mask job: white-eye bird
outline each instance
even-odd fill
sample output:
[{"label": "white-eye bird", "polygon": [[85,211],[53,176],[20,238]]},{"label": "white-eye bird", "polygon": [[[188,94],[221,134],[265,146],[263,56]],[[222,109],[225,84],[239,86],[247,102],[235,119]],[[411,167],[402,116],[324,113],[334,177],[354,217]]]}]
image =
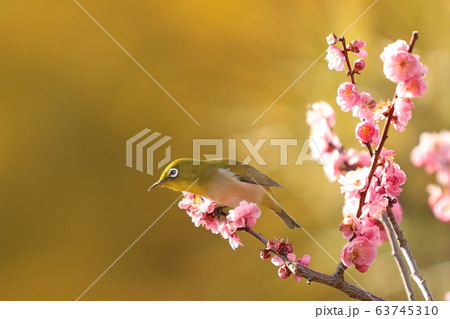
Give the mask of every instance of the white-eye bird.
[{"label": "white-eye bird", "polygon": [[291,230],[295,227],[301,228],[300,224],[293,219],[277,202],[274,198],[272,193],[269,187],[282,187],[279,184],[252,166],[235,161],[236,164],[229,164],[229,159],[194,160],[186,158],[182,158],[174,161],[166,167],[159,180],[150,187],[149,190],[160,187],[166,187],[178,191],[187,191],[209,199],[221,205],[233,208],[238,206],[242,200],[266,207],[274,211],[286,224]]}]

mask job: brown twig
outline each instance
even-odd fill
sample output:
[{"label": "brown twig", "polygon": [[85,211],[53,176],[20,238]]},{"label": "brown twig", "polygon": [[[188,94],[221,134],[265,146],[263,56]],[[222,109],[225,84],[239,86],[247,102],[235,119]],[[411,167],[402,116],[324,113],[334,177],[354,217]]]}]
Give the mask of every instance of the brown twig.
[{"label": "brown twig", "polygon": [[[393,231],[394,231],[400,246],[400,249],[411,271],[411,275],[418,285],[422,292],[426,300],[434,300],[428,288],[426,283],[421,276],[418,270],[417,265],[413,257],[406,240],[392,212],[390,207],[388,207],[387,211],[390,223],[385,223],[385,227],[389,235]],[[387,138],[394,111],[396,95],[395,94],[389,109],[379,144],[374,153],[371,168],[368,177],[367,189],[361,193],[357,216],[359,218],[362,212],[362,208],[365,202],[367,191],[375,172],[382,149]],[[405,289],[409,298],[414,298],[413,291],[408,279],[406,279],[404,266],[399,265],[399,270],[401,274],[405,285]],[[415,44],[418,39],[418,32],[414,31],[411,38],[409,46],[409,53],[412,53]],[[398,264],[401,259],[394,255]],[[394,241],[391,239],[391,245],[395,246]]]},{"label": "brown twig", "polygon": [[[361,217],[362,209],[364,204],[368,189],[374,174],[377,167],[379,158],[383,147],[385,142],[388,137],[388,133],[392,119],[394,110],[394,101],[397,96],[395,93],[392,103],[388,112],[379,145],[377,147],[374,153],[370,173],[369,171],[367,186],[365,191],[361,192],[360,201],[358,210],[357,214],[357,218]],[[415,43],[418,39],[418,32],[414,31],[411,38],[408,52],[412,53]]]},{"label": "brown twig", "polygon": [[426,282],[422,277],[420,273],[416,262],[413,257],[407,241],[402,232],[390,207],[388,205],[387,211],[387,215],[391,225],[395,233],[402,253],[408,265],[411,275],[411,276],[418,286],[424,296],[425,300],[429,301],[433,301],[434,299],[430,291]]},{"label": "brown twig", "polygon": [[394,103],[392,103],[390,107],[384,127],[380,142],[375,151],[372,158],[373,158],[371,168],[369,173],[368,178],[367,186],[365,191],[361,192],[359,205],[357,215],[358,219],[361,215],[363,206],[364,206],[366,195],[375,172],[378,165],[378,161],[381,154],[382,149],[387,138],[389,129],[393,114],[394,108]]},{"label": "brown twig", "polygon": [[[414,300],[414,294],[409,279],[406,275],[406,268],[398,253],[397,246],[393,238],[395,233],[401,251],[407,263],[411,273],[411,276],[417,284],[421,291],[425,299],[429,301],[434,300],[425,280],[421,276],[406,239],[393,214],[390,205],[387,208],[387,218],[383,216],[386,231],[387,231],[394,251],[393,254],[397,263],[404,282],[405,289],[410,300]],[[380,143],[375,152],[375,154],[368,180],[369,184],[372,178],[384,143],[388,136],[388,132],[392,118],[394,109],[394,101],[397,96],[395,95],[387,116]],[[417,31],[413,31],[409,46],[408,52],[412,53],[415,44],[419,37]],[[358,212],[360,214],[367,192],[367,191],[361,194],[360,205]]]},{"label": "brown twig", "polygon": [[[421,290],[426,300],[434,300],[425,282],[419,273],[416,262],[412,257],[412,254],[390,208],[388,207],[388,219],[384,216],[386,230],[390,238],[391,246],[393,250],[393,255],[396,261],[404,283],[405,289],[410,300],[414,300],[414,295],[410,280],[409,279],[406,272],[406,268],[398,252],[398,248],[394,239],[395,234],[400,244],[400,249],[410,269],[413,278],[416,282]],[[386,119],[379,144],[373,153],[371,146],[366,144],[368,150],[372,158],[372,162],[368,177],[366,190],[361,192],[359,205],[357,213],[357,219],[361,216],[363,206],[364,206],[367,193],[378,164],[382,149],[387,139],[390,126],[393,116],[395,104],[396,94],[395,94],[386,116]],[[355,85],[353,74],[345,45],[345,39],[342,38],[341,41],[345,47],[343,51],[348,69],[347,75],[351,75],[352,81]],[[419,37],[417,30],[412,33],[408,51],[411,54]]]},{"label": "brown twig", "polygon": [[392,251],[392,255],[394,258],[401,274],[403,284],[409,301],[414,301],[416,300],[408,272],[397,243],[394,231],[390,224],[390,221],[386,214],[382,214],[383,225],[387,233],[391,247]]},{"label": "brown twig", "polygon": [[408,52],[411,53],[412,53],[412,52],[414,48],[414,46],[419,37],[418,32],[419,31],[413,31],[410,42]]},{"label": "brown twig", "polygon": [[[291,272],[306,279],[308,283],[317,282],[342,291],[350,297],[355,299],[369,301],[384,301],[384,299],[368,292],[345,281],[343,274],[345,271],[346,267],[340,263],[335,273],[331,276],[314,270],[299,263],[291,261],[284,255],[279,255],[283,260]],[[267,241],[261,234],[254,231],[253,229],[247,227],[240,229],[252,235],[262,242],[266,247]]]},{"label": "brown twig", "polygon": [[348,56],[348,52],[346,42],[344,37],[339,38],[339,40],[342,43],[343,47],[342,53],[344,54],[345,59],[348,70],[347,75],[350,76],[352,84],[356,85],[356,82],[354,78],[354,74],[355,74],[352,69],[350,61]]},{"label": "brown twig", "polygon": [[373,152],[370,142],[366,142],[363,144],[365,144],[368,150],[371,157],[373,156]]}]

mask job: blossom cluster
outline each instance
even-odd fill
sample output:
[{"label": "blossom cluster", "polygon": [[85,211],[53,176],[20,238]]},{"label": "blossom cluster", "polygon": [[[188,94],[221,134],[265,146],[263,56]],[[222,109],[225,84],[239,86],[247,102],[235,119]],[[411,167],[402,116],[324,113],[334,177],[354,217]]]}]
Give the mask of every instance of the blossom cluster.
[{"label": "blossom cluster", "polygon": [[191,217],[192,221],[197,228],[201,226],[215,234],[220,234],[224,239],[228,239],[230,246],[234,249],[243,245],[240,240],[240,238],[236,233],[237,230],[247,227],[252,228],[261,214],[259,207],[254,203],[248,203],[245,201],[241,201],[239,206],[229,211],[226,216],[225,220],[221,220],[220,210],[216,210],[216,203],[210,200],[189,192],[183,192],[183,199],[179,203],[179,208],[186,210],[186,213]]},{"label": "blossom cluster", "polygon": [[[368,151],[345,150],[338,137],[332,130],[335,124],[335,114],[331,106],[324,102],[315,103],[307,112],[307,122],[311,128],[311,136],[315,141],[326,163],[324,169],[327,177],[332,181],[338,179],[345,198],[343,210],[343,220],[339,228],[348,241],[341,251],[341,262],[348,267],[354,265],[359,272],[366,272],[375,260],[377,255],[377,249],[388,237],[381,221],[382,214],[390,208],[399,223],[402,217],[402,210],[398,197],[402,191],[401,186],[406,182],[406,176],[394,159],[395,152],[380,146],[385,134],[380,134],[379,121],[386,121],[386,125],[392,124],[397,131],[404,131],[412,115],[411,111],[414,106],[410,99],[414,97],[422,97],[426,90],[426,83],[423,79],[428,70],[420,61],[418,55],[413,55],[407,43],[401,40],[387,46],[380,57],[383,62],[383,70],[387,78],[397,84],[396,93],[392,102],[376,102],[369,92],[360,92],[354,77],[363,71],[366,64],[364,58],[368,57],[365,41],[355,40],[346,44],[345,39],[330,34],[327,38],[328,47],[327,58],[329,70],[343,71],[347,67],[347,73],[351,81],[340,84],[337,91],[336,102],[343,112],[351,112],[359,121],[355,128],[355,137],[363,147],[367,147]],[[349,54],[356,54],[358,59],[350,64]],[[338,42],[342,43],[342,50],[337,46]],[[372,150],[372,146],[376,147],[375,155]]]},{"label": "blossom cluster", "polygon": [[[192,193],[187,192],[183,192],[183,198],[179,203],[179,208],[184,209],[196,227],[203,227],[215,234],[220,234],[224,239],[228,239],[229,243],[233,250],[243,245],[236,231],[246,229],[251,229],[256,223],[261,214],[259,207],[254,203],[249,203],[245,201],[241,201],[238,207],[228,211],[228,213],[224,213],[221,206],[216,207],[216,203],[208,199]],[[271,258],[273,264],[279,267],[278,276],[283,279],[288,278],[292,273],[285,264],[285,261],[279,256],[283,256],[293,262],[297,262],[309,267],[310,259],[310,255],[305,255],[301,258],[297,258],[293,251],[292,244],[281,238],[267,242],[266,248],[260,251],[260,256],[263,260]],[[299,281],[302,277],[294,275],[295,280]],[[226,216],[225,220],[221,220],[221,216]]]},{"label": "blossom cluster", "polygon": [[392,121],[394,128],[399,131],[404,131],[405,128],[412,116],[412,109],[414,106],[410,99],[423,96],[427,89],[427,83],[423,80],[429,69],[419,61],[420,56],[411,53],[409,46],[404,40],[398,40],[387,46],[384,50],[380,57],[383,62],[383,70],[386,78],[397,84],[396,91],[396,97],[394,101],[394,111]]},{"label": "blossom cluster", "polygon": [[[334,33],[328,35],[326,39],[329,46],[327,50],[327,54],[326,59],[328,62],[328,66],[330,70],[334,69],[337,71],[342,71],[345,69],[346,61],[345,52],[335,45],[337,42],[342,40],[342,38],[338,38]],[[368,56],[368,52],[364,49],[366,45],[365,41],[358,40],[354,40],[347,45],[345,49],[347,52],[351,52],[355,53],[358,57],[364,58]],[[365,62],[363,59],[359,59],[354,62],[353,67],[356,73],[363,70],[365,67]]]},{"label": "blossom cluster", "polygon": [[444,130],[438,133],[431,133],[425,132],[421,134],[419,145],[414,148],[411,154],[411,160],[414,165],[418,167],[423,167],[428,174],[436,173],[436,180],[441,185],[430,184],[426,187],[429,194],[428,202],[436,218],[444,222],[450,223],[450,131]]},{"label": "blossom cluster", "polygon": [[423,96],[427,89],[427,84],[423,79],[429,69],[419,61],[420,56],[411,53],[409,45],[403,40],[398,40],[395,42],[388,45],[380,56],[383,62],[383,70],[386,78],[397,84],[396,93],[399,98],[403,98],[405,99]]},{"label": "blossom cluster", "polygon": [[[306,254],[302,258],[297,258],[293,252],[293,248],[292,243],[286,241],[282,238],[275,238],[275,240],[269,241],[267,243],[266,248],[260,251],[260,258],[263,260],[271,259],[271,261],[274,265],[279,267],[278,272],[278,276],[283,279],[288,278],[292,273],[288,267],[286,266],[285,262],[281,256],[283,256],[290,261],[299,263],[309,268],[310,260],[310,256]],[[295,281],[300,281],[302,277],[301,277],[296,274],[294,274]]]},{"label": "blossom cluster", "polygon": [[352,148],[346,149],[343,147],[338,136],[332,131],[336,121],[335,112],[331,106],[325,102],[312,103],[307,112],[306,120],[311,129],[310,137],[314,140],[324,161],[324,172],[328,179],[332,182],[336,181],[340,175],[357,168],[367,166],[370,162],[370,154],[366,151],[358,151]]},{"label": "blossom cluster", "polygon": [[406,175],[394,161],[394,152],[383,148],[375,171],[369,183],[369,178],[370,168],[366,167],[350,171],[338,179],[341,186],[341,192],[345,194],[345,203],[343,209],[343,220],[340,226],[344,238],[350,240],[343,248],[341,254],[341,260],[345,266],[350,267],[353,263],[356,269],[361,272],[366,272],[376,259],[378,246],[388,239],[386,231],[380,221],[382,215],[390,207],[399,223],[402,217],[402,209],[397,198],[402,191],[400,186],[406,182]]},{"label": "blossom cluster", "polygon": [[[360,92],[352,76],[352,82],[345,82],[340,85],[337,91],[336,102],[344,112],[352,111],[353,116],[360,119],[360,123],[356,126],[355,133],[357,140],[363,145],[378,145],[380,140],[380,130],[377,123],[387,117],[391,104],[393,108],[392,123],[394,128],[399,131],[404,131],[412,115],[413,104],[410,98],[422,97],[427,88],[424,78],[429,69],[420,62],[420,57],[409,52],[409,45],[402,39],[386,47],[380,57],[383,62],[383,70],[387,78],[397,84],[396,93],[393,102],[383,103],[377,103],[368,92]],[[334,43],[328,47],[327,59],[330,69],[343,70],[348,53],[352,52],[361,57],[367,57],[367,51],[361,49],[366,46],[365,41],[355,40],[341,50]],[[358,59],[353,64],[353,68],[348,71],[350,75],[359,74],[364,69],[365,63],[363,59]],[[330,35],[327,39],[330,44],[329,38],[335,35]]]}]

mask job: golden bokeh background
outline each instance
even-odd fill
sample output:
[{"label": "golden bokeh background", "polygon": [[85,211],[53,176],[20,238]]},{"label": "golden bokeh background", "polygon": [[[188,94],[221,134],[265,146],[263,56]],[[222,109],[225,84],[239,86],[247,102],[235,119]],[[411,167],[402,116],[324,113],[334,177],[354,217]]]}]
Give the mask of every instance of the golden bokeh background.
[{"label": "golden bokeh background", "polygon": [[[171,137],[172,158],[192,157],[192,138],[248,138],[254,143],[260,138],[297,138],[300,146],[289,148],[289,165],[279,166],[279,148],[265,143],[260,152],[269,165],[257,167],[286,187],[274,190],[278,200],[336,260],[345,241],[339,231],[343,199],[338,184],[328,182],[319,166],[308,161],[301,167],[293,165],[301,144],[309,134],[305,119],[306,105],[323,99],[335,106],[335,90],[345,79],[344,73],[330,72],[322,56],[256,124],[252,124],[326,49],[325,37],[332,31],[339,35],[352,25],[346,33],[346,39],[362,39],[368,43],[367,69],[357,80],[361,90],[369,91],[377,99],[387,99],[393,95],[394,84],[384,78],[379,54],[387,44],[400,38],[408,41],[413,30],[421,32],[415,51],[429,68],[428,91],[423,99],[416,99],[413,117],[404,134],[392,130],[386,145],[397,152],[397,161],[409,176],[400,199],[404,207],[403,228],[423,275],[438,300],[450,289],[450,225],[436,221],[428,207],[425,186],[435,179],[410,164],[409,155],[423,131],[437,131],[450,127],[450,5],[449,1],[379,0],[354,25],[353,23],[374,1],[274,1],[136,1],[78,1],[201,125],[196,125],[73,1],[25,1],[1,0],[0,5],[0,148],[0,276],[2,300],[74,300],[125,251],[130,244],[160,216],[177,197],[177,193],[162,189],[148,193],[147,189],[157,178],[125,166],[125,141],[145,127]],[[195,228],[186,214],[174,205],[84,296],[81,300],[348,300],[344,293],[319,285],[278,279],[276,266],[259,259],[260,243],[246,234],[240,236],[245,246],[233,251],[225,240],[203,229]],[[330,274],[337,266],[302,230],[291,231],[272,213],[264,211],[255,228],[269,239],[281,235],[292,241],[297,255],[310,254],[312,268]],[[385,298],[403,300],[405,296],[388,243],[379,248],[378,260],[365,275],[350,269],[349,273],[366,289]],[[337,112],[337,132],[345,146],[358,148],[353,131],[356,120],[347,113]],[[242,160],[248,153],[238,142],[238,159]]]}]

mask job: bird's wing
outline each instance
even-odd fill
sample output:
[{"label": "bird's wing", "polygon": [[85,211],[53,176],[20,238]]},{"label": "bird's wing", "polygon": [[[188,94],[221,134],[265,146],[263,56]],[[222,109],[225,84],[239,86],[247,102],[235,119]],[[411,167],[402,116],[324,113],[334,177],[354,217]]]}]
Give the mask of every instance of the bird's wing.
[{"label": "bird's wing", "polygon": [[240,163],[238,173],[235,172],[235,178],[242,182],[261,185],[261,186],[278,187],[282,187],[282,186],[255,168],[249,165],[241,164]]}]

